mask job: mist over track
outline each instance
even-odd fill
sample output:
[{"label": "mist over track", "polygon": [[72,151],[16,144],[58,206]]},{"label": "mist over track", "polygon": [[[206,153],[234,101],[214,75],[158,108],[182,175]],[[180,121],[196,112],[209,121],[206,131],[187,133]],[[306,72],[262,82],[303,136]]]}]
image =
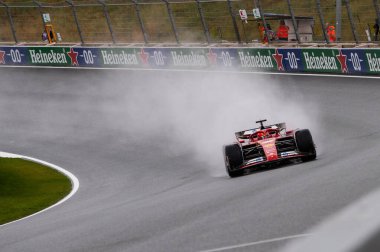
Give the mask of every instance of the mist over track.
[{"label": "mist over track", "polygon": [[[40,215],[1,228],[0,246],[2,251],[199,251],[302,234],[328,216],[376,188],[380,181],[379,154],[380,149],[379,138],[380,85],[378,80],[300,76],[266,76],[250,74],[192,73],[167,72],[43,69],[1,69],[0,98],[0,150],[31,156],[56,164],[75,174],[82,184],[79,192],[67,202]],[[233,132],[254,126],[254,120],[267,118],[270,123],[286,121],[290,128],[309,128],[315,139],[319,156],[316,161],[269,170],[234,179],[227,178],[221,156],[222,145],[233,141]],[[286,239],[239,248],[232,251],[272,251],[284,246]]]}]

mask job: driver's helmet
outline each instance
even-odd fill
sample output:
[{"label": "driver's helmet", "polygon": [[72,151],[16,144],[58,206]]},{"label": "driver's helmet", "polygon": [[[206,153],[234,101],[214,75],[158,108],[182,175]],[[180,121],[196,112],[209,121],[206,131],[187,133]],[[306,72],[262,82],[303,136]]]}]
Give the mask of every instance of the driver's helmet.
[{"label": "driver's helmet", "polygon": [[257,138],[259,139],[263,139],[265,135],[264,132],[261,131],[257,133]]}]

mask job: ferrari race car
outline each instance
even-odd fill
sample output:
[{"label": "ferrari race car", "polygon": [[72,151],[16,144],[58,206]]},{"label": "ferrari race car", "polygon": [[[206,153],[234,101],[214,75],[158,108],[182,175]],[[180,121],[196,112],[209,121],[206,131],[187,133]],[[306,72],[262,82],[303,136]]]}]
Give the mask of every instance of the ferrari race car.
[{"label": "ferrari race car", "polygon": [[245,170],[249,168],[255,168],[268,166],[274,164],[278,164],[283,162],[297,159],[304,162],[314,160],[316,157],[316,150],[310,131],[306,129],[286,130],[286,124],[282,123],[266,126],[263,125],[266,120],[260,120],[255,123],[260,123],[260,127],[235,133],[237,142],[233,144],[224,146],[224,155],[226,168],[227,172],[230,177],[235,177],[243,175]]}]

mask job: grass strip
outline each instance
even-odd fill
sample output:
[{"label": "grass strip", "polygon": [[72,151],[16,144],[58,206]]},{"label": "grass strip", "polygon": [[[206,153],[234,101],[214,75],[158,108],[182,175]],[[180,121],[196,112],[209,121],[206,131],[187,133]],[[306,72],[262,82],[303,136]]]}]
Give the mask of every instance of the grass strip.
[{"label": "grass strip", "polygon": [[0,158],[0,225],[33,214],[56,203],[70,193],[72,187],[71,182],[65,175],[51,168],[26,160],[15,158]]}]

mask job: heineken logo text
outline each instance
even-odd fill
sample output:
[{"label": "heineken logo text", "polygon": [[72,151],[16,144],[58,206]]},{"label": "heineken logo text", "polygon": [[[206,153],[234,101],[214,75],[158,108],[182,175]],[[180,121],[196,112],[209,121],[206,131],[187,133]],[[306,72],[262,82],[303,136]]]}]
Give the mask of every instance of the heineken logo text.
[{"label": "heineken logo text", "polygon": [[326,56],[323,51],[321,55],[322,56],[315,56],[313,51],[310,56],[309,53],[310,52],[303,52],[307,68],[308,69],[312,69],[321,70],[319,69],[326,70],[334,70],[338,69],[335,58],[331,56]]},{"label": "heineken logo text", "polygon": [[64,52],[60,53],[54,52],[54,50],[50,50],[49,52],[43,52],[42,50],[38,50],[36,53],[36,50],[29,50],[30,56],[33,64],[34,63],[40,63],[47,64],[45,63],[60,64],[67,64],[66,54]]},{"label": "heineken logo text", "polygon": [[367,56],[368,64],[371,72],[372,71],[379,72],[380,70],[380,58],[378,58],[376,53],[373,54],[373,55],[370,53],[366,53],[366,58]]},{"label": "heineken logo text", "polygon": [[195,54],[195,53],[191,51],[190,54],[183,54],[183,52],[182,51],[178,53],[175,51],[171,51],[171,54],[173,61],[174,66],[207,66],[206,59],[206,58],[204,55],[200,54]]},{"label": "heineken logo text", "polygon": [[115,53],[111,50],[112,51],[101,50],[103,60],[105,65],[138,65],[139,63],[137,57],[134,53],[125,53],[124,50],[119,53]]},{"label": "heineken logo text", "polygon": [[244,52],[238,52],[242,67],[264,68],[271,68],[275,67],[273,65],[271,56],[267,55],[261,55],[260,51],[259,53],[258,51],[257,55],[250,55],[250,53],[244,54]]}]

